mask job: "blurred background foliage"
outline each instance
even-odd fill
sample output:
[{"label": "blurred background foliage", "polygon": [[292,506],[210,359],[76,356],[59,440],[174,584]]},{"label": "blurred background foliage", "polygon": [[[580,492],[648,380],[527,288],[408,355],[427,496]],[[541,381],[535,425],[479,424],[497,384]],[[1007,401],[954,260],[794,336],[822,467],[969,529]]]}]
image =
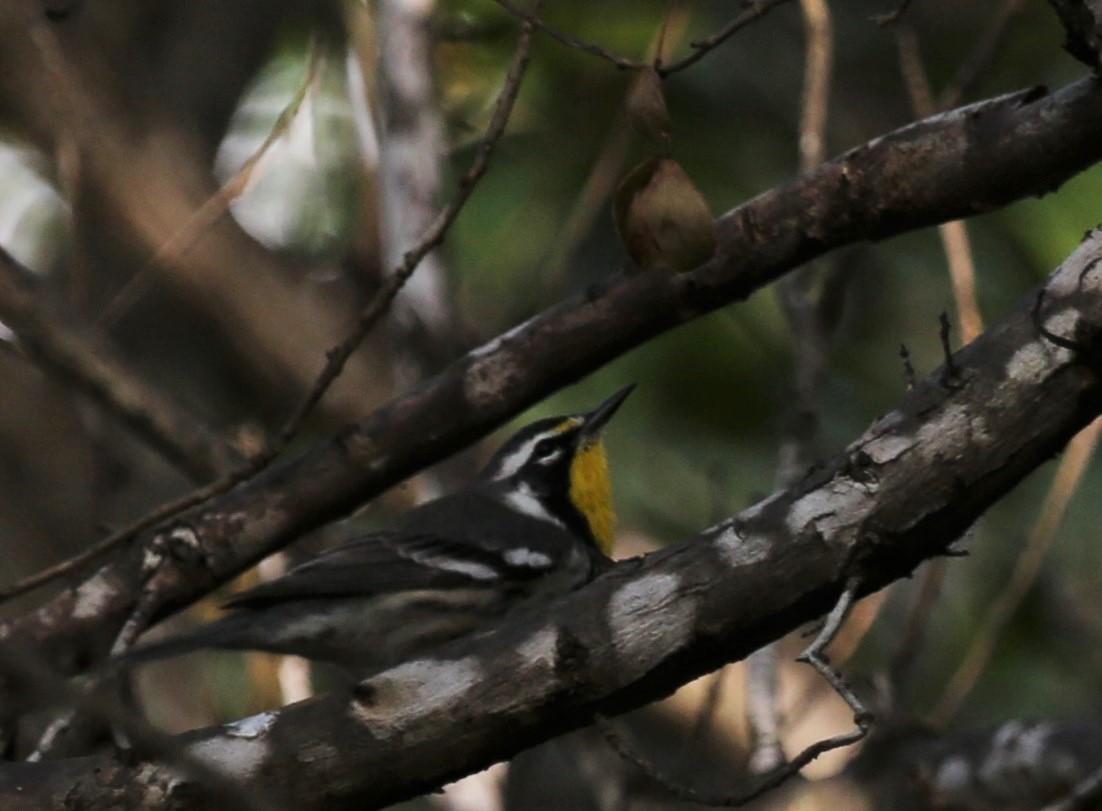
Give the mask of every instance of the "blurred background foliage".
[{"label": "blurred background foliage", "polygon": [[[213,93],[223,63],[231,76],[217,105],[230,112],[197,137],[224,182],[258,149],[304,80],[312,46],[324,55],[301,109],[256,169],[254,184],[231,206],[234,219],[277,262],[247,268],[227,261],[219,274],[274,274],[289,279],[294,296],[362,301],[379,284],[377,92],[372,86],[374,21],[371,4],[280,4],[251,10],[266,22],[238,52],[227,34],[218,51],[183,57],[201,13],[143,16],[124,2],[82,6],[58,26],[119,25],[121,48],[155,35],[162,58],[155,79],[203,68]],[[609,211],[611,189],[646,152],[627,127],[622,104],[631,75],[541,35],[509,129],[484,179],[441,249],[456,313],[453,356],[624,267]],[[622,530],[630,552],[682,539],[772,492],[791,384],[793,341],[773,288],[648,343],[536,407],[522,419],[585,408],[627,381],[641,384],[608,436]],[[65,383],[52,380],[13,351],[0,354],[0,553],[6,580],[53,562],[186,486],[187,482]],[[678,157],[718,214],[796,175],[805,32],[796,2],[776,9],[666,84]],[[906,390],[899,349],[905,343],[920,377],[942,363],[937,317],[956,312],[942,245],[934,228],[836,252],[820,263],[844,271],[845,295],[821,403],[822,454],[836,453]],[[1096,495],[1102,482],[1095,464],[1073,498],[1054,549],[959,716],[962,723],[1035,715],[1098,716],[1099,578]],[[200,297],[155,279],[105,327],[143,371],[223,432],[240,438],[276,427],[322,362],[324,344],[308,343],[300,379],[265,379],[239,359],[257,348],[236,346]],[[99,319],[123,285],[150,262],[148,247],[104,248],[73,220],[88,213],[88,201],[74,205],[50,142],[29,132],[9,106],[0,158],[0,242],[89,320]],[[989,512],[963,543],[970,556],[951,562],[904,705],[919,715],[931,709],[975,637],[977,620],[1005,586],[1054,476],[1050,464]],[[984,321],[995,321],[1057,265],[1101,216],[1102,170],[1095,168],[1053,193],[968,221]],[[514,47],[516,22],[489,0],[438,2],[432,15],[434,69],[447,143],[445,198],[471,158]],[[839,153],[915,119],[899,68],[895,28],[877,26],[873,18],[892,9],[886,2],[833,3],[836,61],[826,136],[828,155]],[[1039,85],[1058,88],[1084,73],[1062,50],[1063,31],[1045,2],[1030,0],[1012,17],[1000,47],[964,101]],[[645,58],[667,13],[667,2],[554,0],[544,7],[549,23],[630,58]],[[935,94],[968,59],[1000,3],[920,0],[901,22],[916,34]],[[197,691],[178,685],[156,715],[175,728],[230,718],[272,701],[259,671],[242,672],[237,656],[219,656]],[[395,393],[386,360],[394,337],[369,337],[363,393],[324,409],[299,440],[305,444]],[[915,585],[893,586],[847,672],[882,672],[898,646]],[[708,0],[679,4],[671,15],[666,48],[674,54],[728,21],[733,4]],[[325,537],[380,523],[415,496],[405,487]],[[181,91],[178,112],[183,127],[200,119],[197,100]],[[281,326],[292,335],[306,328],[295,320]],[[267,300],[238,302],[263,310]]]}]

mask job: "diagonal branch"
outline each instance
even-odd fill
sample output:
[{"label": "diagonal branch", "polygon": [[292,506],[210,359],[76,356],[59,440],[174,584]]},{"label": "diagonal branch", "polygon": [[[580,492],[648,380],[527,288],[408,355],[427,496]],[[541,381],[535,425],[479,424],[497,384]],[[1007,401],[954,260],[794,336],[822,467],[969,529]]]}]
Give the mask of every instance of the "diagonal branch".
[{"label": "diagonal branch", "polygon": [[[210,759],[245,788],[262,785],[297,809],[378,808],[411,797],[592,720],[594,712],[619,713],[660,698],[685,682],[749,652],[829,610],[849,584],[857,581],[865,594],[911,573],[923,560],[939,555],[988,508],[1058,450],[1102,409],[1102,382],[1088,361],[1039,334],[1032,314],[1036,290],[1005,318],[952,358],[959,375],[951,388],[936,370],[821,470],[677,546],[627,562],[542,612],[440,648],[431,659],[408,661],[342,691],[223,727],[197,731],[183,738],[189,754]],[[105,755],[69,761],[0,768],[0,804],[8,811],[41,808],[61,784],[69,801],[86,807],[147,808],[144,792],[173,776],[177,809],[211,809],[200,797],[201,785],[156,763],[129,765]],[[1041,324],[1064,339],[1081,341],[1102,326],[1102,236],[1099,229],[1049,278]]]},{"label": "diagonal branch", "polygon": [[[144,546],[116,553],[96,575],[26,616],[0,624],[0,635],[24,636],[50,643],[86,641],[89,629],[121,624],[131,609],[140,586],[155,593],[160,615],[186,604],[307,531],[343,515],[377,493],[480,436],[540,398],[658,334],[746,296],[791,269],[834,248],[996,208],[1017,199],[1049,191],[1102,156],[1102,88],[1095,79],[1083,79],[1054,94],[1032,91],[1012,94],[918,122],[862,146],[740,206],[717,221],[721,248],[716,258],[693,273],[670,277],[659,274],[617,277],[549,310],[464,356],[435,378],[302,454],[185,516],[182,521],[198,540],[158,569],[152,581],[142,567]],[[178,526],[169,526],[146,542],[159,545]]]},{"label": "diagonal branch", "polygon": [[228,470],[236,460],[236,455],[218,434],[163,392],[155,389],[115,351],[107,337],[89,325],[83,324],[51,302],[33,274],[0,248],[0,317],[17,335],[29,354],[60,379],[87,393],[194,480],[203,481]]}]

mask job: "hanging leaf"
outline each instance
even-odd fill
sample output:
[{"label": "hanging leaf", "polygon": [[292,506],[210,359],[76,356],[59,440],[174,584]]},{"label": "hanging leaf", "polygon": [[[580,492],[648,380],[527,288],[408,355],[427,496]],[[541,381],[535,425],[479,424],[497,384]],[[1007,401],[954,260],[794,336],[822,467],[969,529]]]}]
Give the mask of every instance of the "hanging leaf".
[{"label": "hanging leaf", "polygon": [[652,157],[631,171],[618,188],[614,199],[613,214],[618,233],[626,251],[638,268],[644,270],[659,269],[676,272],[686,272],[709,260],[716,252],[716,236],[713,216],[705,198],[678,162],[670,157]]}]

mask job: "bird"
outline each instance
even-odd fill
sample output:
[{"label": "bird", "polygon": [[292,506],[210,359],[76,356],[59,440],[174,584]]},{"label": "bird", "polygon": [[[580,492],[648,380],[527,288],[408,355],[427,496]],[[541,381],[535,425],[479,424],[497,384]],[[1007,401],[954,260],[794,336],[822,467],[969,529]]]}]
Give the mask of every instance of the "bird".
[{"label": "bird", "polygon": [[633,389],[635,384],[620,389],[589,412],[540,419],[525,426],[506,441],[466,487],[407,511],[391,527],[354,538],[300,564],[282,576],[231,597],[224,607],[233,613],[189,631],[133,648],[115,659],[116,670],[205,648],[269,651],[329,663],[357,678],[424,655],[443,643],[490,627],[496,619],[531,609],[578,588],[611,567],[614,517],[610,476],[602,431]]}]

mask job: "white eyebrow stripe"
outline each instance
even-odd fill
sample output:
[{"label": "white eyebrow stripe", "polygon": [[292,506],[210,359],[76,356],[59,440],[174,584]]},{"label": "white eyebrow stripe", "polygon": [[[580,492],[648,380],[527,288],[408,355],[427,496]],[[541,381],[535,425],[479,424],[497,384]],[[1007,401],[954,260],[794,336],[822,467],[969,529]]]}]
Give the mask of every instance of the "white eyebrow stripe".
[{"label": "white eyebrow stripe", "polygon": [[511,454],[503,459],[494,477],[495,481],[508,478],[515,474],[523,465],[531,455],[535,445],[541,440],[555,435],[555,431],[549,430],[536,435],[532,437]]}]

